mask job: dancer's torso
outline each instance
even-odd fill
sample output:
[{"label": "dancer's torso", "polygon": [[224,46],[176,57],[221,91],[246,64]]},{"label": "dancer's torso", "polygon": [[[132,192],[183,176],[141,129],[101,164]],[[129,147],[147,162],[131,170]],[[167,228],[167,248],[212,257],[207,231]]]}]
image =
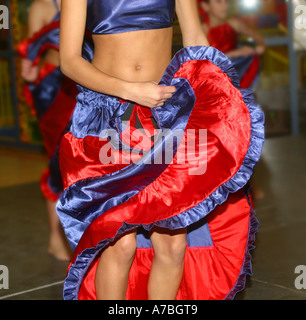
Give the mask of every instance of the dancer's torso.
[{"label": "dancer's torso", "polygon": [[135,0],[117,0],[114,6],[112,1],[100,0],[88,0],[87,26],[93,34],[93,39],[95,47],[94,56],[92,62],[98,69],[112,76],[129,81],[154,81],[158,82],[161,78],[172,57],[172,25],[174,18],[174,14],[175,0],[157,0],[149,1],[145,0],[141,1]]},{"label": "dancer's torso", "polygon": [[224,53],[237,49],[237,33],[234,29],[230,24],[229,22],[224,22],[223,24],[216,26],[211,27],[208,19],[206,20],[207,30],[206,35],[209,42],[211,46],[219,50]]},{"label": "dancer's torso", "polygon": [[204,24],[205,22],[204,28],[207,38],[211,46],[212,46],[224,53],[228,52],[237,48],[237,33],[235,29],[231,25],[229,21],[225,21],[221,25],[212,26],[210,20],[209,16],[205,13],[203,16]]},{"label": "dancer's torso", "polygon": [[223,24],[218,26],[213,27],[209,27],[209,29],[207,35],[208,40],[211,45],[219,50],[224,53],[228,52],[237,48],[237,34],[230,24],[226,22],[226,23]]}]

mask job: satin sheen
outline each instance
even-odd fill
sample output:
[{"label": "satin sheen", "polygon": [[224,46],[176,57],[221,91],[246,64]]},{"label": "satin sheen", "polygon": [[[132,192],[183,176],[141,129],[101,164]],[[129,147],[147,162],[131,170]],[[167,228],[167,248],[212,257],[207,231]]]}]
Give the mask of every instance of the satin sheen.
[{"label": "satin sheen", "polygon": [[171,27],[175,17],[175,0],[89,0],[87,7],[87,28],[94,34],[106,34],[121,33],[131,31],[157,29]]}]

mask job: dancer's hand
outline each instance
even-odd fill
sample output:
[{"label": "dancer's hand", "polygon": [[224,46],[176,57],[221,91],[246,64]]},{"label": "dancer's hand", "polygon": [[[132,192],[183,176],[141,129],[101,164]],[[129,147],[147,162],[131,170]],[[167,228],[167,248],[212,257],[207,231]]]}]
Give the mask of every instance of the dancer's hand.
[{"label": "dancer's hand", "polygon": [[154,82],[133,82],[129,91],[127,100],[132,101],[142,106],[153,108],[159,107],[163,105],[167,99],[171,98],[176,90],[175,86],[165,86],[159,85]]},{"label": "dancer's hand", "polygon": [[265,46],[263,45],[260,45],[256,46],[255,50],[257,54],[262,55],[265,51]]},{"label": "dancer's hand", "polygon": [[31,61],[27,59],[22,59],[21,66],[21,75],[27,82],[31,83],[35,82],[38,76],[39,70],[38,66],[33,66]]},{"label": "dancer's hand", "polygon": [[243,46],[239,48],[228,52],[226,52],[226,54],[230,59],[240,57],[247,57],[253,54],[255,54],[255,49],[253,47],[249,46]]},{"label": "dancer's hand", "polygon": [[247,57],[255,53],[255,49],[253,47],[249,46],[242,46],[242,47],[238,49],[238,50],[240,54],[240,56],[245,57]]}]

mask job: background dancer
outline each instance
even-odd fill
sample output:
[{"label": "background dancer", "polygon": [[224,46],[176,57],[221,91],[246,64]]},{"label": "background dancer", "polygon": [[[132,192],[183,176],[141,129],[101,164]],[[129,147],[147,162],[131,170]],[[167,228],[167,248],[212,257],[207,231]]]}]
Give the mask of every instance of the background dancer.
[{"label": "background dancer", "polygon": [[49,161],[49,166],[43,173],[41,177],[41,189],[43,194],[46,199],[50,230],[50,236],[48,252],[56,258],[60,260],[70,260],[71,256],[71,250],[55,210],[56,202],[63,188],[62,183],[58,160],[58,145],[61,138],[69,123],[76,101],[77,88],[75,83],[71,80],[63,75],[59,67],[59,35],[60,13],[59,9],[60,1],[52,0],[35,0],[30,6],[28,18],[28,38],[19,44],[19,52],[23,58],[22,61],[22,76],[27,82],[24,88],[25,97],[34,114],[38,117],[40,130]]}]

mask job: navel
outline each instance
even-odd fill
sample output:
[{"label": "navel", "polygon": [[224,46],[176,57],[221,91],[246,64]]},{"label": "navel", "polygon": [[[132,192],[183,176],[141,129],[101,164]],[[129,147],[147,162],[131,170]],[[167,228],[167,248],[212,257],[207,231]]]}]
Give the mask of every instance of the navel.
[{"label": "navel", "polygon": [[136,65],[135,70],[136,68],[136,72],[137,71],[141,70],[141,66],[140,65]]}]

